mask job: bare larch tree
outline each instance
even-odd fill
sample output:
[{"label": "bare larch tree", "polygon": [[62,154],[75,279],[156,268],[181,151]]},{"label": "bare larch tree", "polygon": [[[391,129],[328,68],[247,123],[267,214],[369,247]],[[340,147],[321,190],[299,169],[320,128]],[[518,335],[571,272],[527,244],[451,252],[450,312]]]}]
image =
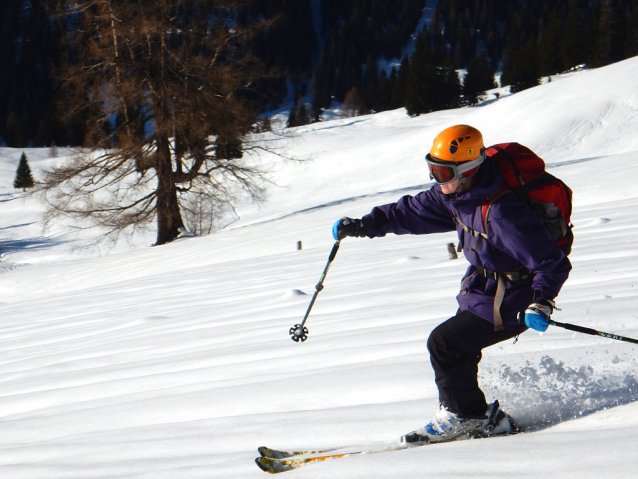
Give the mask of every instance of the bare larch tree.
[{"label": "bare larch tree", "polygon": [[255,114],[246,94],[258,77],[259,67],[249,48],[251,38],[266,22],[250,20],[243,14],[247,0],[88,0],[61,2],[68,32],[70,58],[60,77],[67,94],[66,100],[69,116],[77,120],[80,115],[87,123],[85,148],[64,165],[48,170],[39,188],[49,203],[49,219],[70,216],[105,228],[105,236],[145,227],[156,220],[158,245],[173,241],[184,224],[179,204],[187,201],[192,190],[200,203],[203,199],[212,205],[231,201],[237,191],[247,192],[255,198],[260,198],[265,177],[259,166],[243,160],[243,152],[248,146],[246,139],[255,121]]}]

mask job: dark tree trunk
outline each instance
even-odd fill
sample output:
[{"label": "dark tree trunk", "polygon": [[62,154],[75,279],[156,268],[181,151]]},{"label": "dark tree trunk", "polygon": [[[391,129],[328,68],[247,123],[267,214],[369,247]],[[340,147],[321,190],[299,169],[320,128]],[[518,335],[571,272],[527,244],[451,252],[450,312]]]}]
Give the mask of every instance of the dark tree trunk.
[{"label": "dark tree trunk", "polygon": [[179,234],[179,229],[184,226],[180,211],[177,195],[177,190],[173,176],[171,157],[168,138],[163,138],[158,141],[159,146],[157,156],[156,172],[158,181],[157,186],[157,236],[156,245],[161,245],[173,241]]}]

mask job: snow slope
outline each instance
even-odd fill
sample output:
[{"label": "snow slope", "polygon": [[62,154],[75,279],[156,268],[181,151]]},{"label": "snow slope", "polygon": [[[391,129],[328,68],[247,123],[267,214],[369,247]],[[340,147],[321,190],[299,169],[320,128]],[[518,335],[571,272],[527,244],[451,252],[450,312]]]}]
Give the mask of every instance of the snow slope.
[{"label": "snow slope", "polygon": [[[149,249],[152,233],[105,255],[103,250],[72,248],[93,232],[74,232],[59,226],[42,234],[37,199],[23,197],[11,187],[21,150],[0,149],[0,419],[0,475],[4,478],[266,478],[253,462],[257,447],[296,448],[384,444],[423,424],[437,405],[437,395],[425,343],[431,329],[456,311],[454,298],[467,262],[447,260],[446,243],[455,241],[455,234],[344,240],[308,322],[309,340],[300,344],[290,341],[287,330],[302,319],[333,243],[330,232],[333,221],[345,215],[361,216],[374,207],[430,186],[423,158],[438,130],[459,122],[481,128],[488,142],[519,141],[546,157],[550,171],[565,180],[575,192],[573,271],[561,294],[555,319],[638,338],[638,189],[633,173],[638,155],[638,57],[608,67],[553,78],[551,83],[474,107],[408,118],[402,110],[299,127],[294,139],[264,138],[307,162],[291,163],[266,154],[259,159],[277,181],[267,204],[239,207],[241,220],[217,234]],[[558,477],[563,478],[638,477],[635,431],[638,424],[638,346],[552,328],[543,335],[527,331],[516,344],[507,342],[484,351],[480,380],[489,400],[498,399],[510,414],[538,431],[513,437],[455,443],[333,461],[288,473],[289,477],[414,478]],[[48,150],[26,150],[36,179],[40,167],[61,159],[48,159]]]}]

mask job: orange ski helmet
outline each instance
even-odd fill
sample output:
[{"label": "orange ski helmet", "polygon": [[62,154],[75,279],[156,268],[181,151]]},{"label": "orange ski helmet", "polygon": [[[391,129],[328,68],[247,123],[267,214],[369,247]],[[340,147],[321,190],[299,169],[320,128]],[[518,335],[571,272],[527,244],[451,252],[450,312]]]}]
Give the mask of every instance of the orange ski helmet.
[{"label": "orange ski helmet", "polygon": [[475,128],[467,125],[457,125],[448,128],[439,133],[436,137],[432,148],[429,154],[436,159],[443,161],[460,162],[471,161],[481,156],[484,145],[483,138],[481,132]]},{"label": "orange ski helmet", "polygon": [[439,133],[436,137],[430,152],[426,157],[432,178],[440,184],[446,184],[462,176],[467,178],[473,175],[485,158],[485,149],[482,135],[480,131],[468,125],[457,125],[448,128]]}]

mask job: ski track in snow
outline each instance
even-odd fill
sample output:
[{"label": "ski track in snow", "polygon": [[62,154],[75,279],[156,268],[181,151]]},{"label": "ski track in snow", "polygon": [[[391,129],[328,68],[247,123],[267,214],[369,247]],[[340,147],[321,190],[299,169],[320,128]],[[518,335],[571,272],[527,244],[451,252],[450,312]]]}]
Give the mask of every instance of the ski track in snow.
[{"label": "ski track in snow", "polygon": [[[237,204],[238,221],[216,235],[183,238],[170,245],[150,249],[152,231],[111,245],[87,246],[95,232],[72,230],[60,223],[43,233],[40,202],[13,190],[12,182],[22,150],[0,148],[0,392],[0,475],[13,479],[266,477],[253,463],[257,447],[308,448],[385,444],[424,424],[437,405],[437,393],[425,344],[431,329],[455,312],[455,298],[466,261],[448,261],[446,243],[456,242],[456,234],[344,240],[307,323],[310,338],[301,345],[290,340],[287,330],[301,321],[332,246],[331,225],[342,216],[360,217],[374,207],[430,186],[423,158],[438,130],[459,122],[480,127],[489,143],[519,141],[546,157],[549,169],[574,189],[574,269],[559,298],[555,320],[638,338],[638,185],[632,173],[638,156],[638,97],[633,79],[638,77],[638,57],[604,68],[559,76],[549,83],[475,107],[439,112],[410,119],[403,110],[298,127],[296,139],[266,138],[303,162],[288,163],[273,155],[259,158],[277,180],[267,204]],[[535,432],[487,441],[468,441],[328,462],[289,473],[291,477],[405,478],[592,477],[638,477],[635,432],[638,421],[638,346],[552,327],[545,333],[528,332],[484,351],[479,378],[486,395]],[[71,151],[59,148],[60,158],[49,158],[49,149],[25,149],[36,178],[40,169],[63,160]]]}]

